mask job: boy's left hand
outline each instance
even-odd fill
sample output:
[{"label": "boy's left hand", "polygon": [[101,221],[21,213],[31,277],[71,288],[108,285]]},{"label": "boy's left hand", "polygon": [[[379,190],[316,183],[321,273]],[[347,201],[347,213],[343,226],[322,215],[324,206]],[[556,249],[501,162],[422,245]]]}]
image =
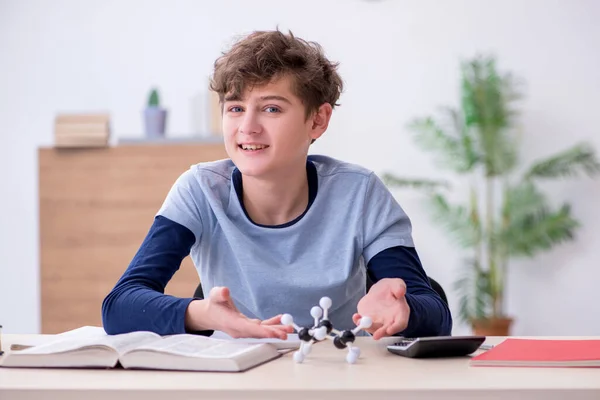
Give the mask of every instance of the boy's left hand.
[{"label": "boy's left hand", "polygon": [[402,279],[396,278],[386,278],[379,281],[372,286],[369,291],[359,302],[357,306],[358,313],[353,315],[353,322],[358,325],[362,316],[369,316],[372,320],[372,324],[370,328],[366,329],[376,341],[385,336],[390,336],[407,328],[410,313],[410,309],[405,297],[406,291],[406,284]]}]

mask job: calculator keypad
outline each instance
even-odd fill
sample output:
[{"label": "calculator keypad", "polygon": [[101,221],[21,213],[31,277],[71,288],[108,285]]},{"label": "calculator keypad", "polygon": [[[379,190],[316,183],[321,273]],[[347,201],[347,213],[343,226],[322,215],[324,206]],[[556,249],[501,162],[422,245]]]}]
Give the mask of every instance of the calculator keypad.
[{"label": "calculator keypad", "polygon": [[396,346],[406,347],[413,343],[415,339],[413,338],[404,338],[399,341],[393,344]]}]

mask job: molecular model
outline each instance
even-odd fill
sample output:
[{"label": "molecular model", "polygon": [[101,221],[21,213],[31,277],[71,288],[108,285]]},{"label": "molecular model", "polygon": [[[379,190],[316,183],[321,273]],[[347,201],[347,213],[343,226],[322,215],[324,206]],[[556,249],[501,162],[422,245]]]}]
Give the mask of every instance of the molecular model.
[{"label": "molecular model", "polygon": [[[346,357],[346,361],[351,364],[355,363],[360,355],[360,348],[353,345],[356,335],[359,331],[370,327],[372,323],[371,317],[362,317],[357,327],[352,330],[345,330],[341,332],[333,328],[332,324],[328,318],[328,311],[332,304],[331,298],[324,297],[320,299],[319,306],[312,307],[310,313],[314,320],[314,325],[310,328],[297,326],[294,322],[293,317],[289,314],[284,314],[281,319],[282,324],[292,326],[296,330],[301,341],[299,350],[294,353],[293,358],[295,362],[302,363],[311,350],[312,345],[316,342],[326,339],[332,339],[335,347],[339,349],[348,348],[348,352]],[[329,335],[333,332],[335,336]]]}]

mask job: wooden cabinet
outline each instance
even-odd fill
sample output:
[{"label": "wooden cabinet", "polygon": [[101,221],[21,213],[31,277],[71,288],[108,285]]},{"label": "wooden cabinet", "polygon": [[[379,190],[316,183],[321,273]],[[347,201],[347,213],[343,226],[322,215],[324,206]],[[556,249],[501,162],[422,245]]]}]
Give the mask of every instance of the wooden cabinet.
[{"label": "wooden cabinet", "polygon": [[[45,148],[39,149],[39,201],[42,333],[56,333],[87,325],[101,325],[101,302],[112,288],[131,261],[151,226],[154,216],[177,177],[195,163],[227,158],[223,143],[184,143],[180,144],[138,144],[92,149],[65,149]],[[200,280],[188,256],[167,287],[165,293],[185,297],[191,297]]]}]

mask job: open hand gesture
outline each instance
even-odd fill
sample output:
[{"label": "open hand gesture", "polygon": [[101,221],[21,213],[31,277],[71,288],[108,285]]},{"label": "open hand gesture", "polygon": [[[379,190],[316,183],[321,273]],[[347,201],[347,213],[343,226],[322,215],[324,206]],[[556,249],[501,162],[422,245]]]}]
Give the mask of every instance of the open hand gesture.
[{"label": "open hand gesture", "polygon": [[406,291],[406,284],[402,279],[396,278],[385,278],[374,284],[369,291],[359,302],[357,306],[358,313],[353,315],[353,322],[358,325],[362,316],[369,316],[372,320],[372,326],[365,330],[373,335],[374,340],[378,340],[385,336],[390,336],[407,328],[410,313],[410,309],[405,297]]},{"label": "open hand gesture", "polygon": [[202,324],[208,329],[218,330],[223,332],[234,338],[273,338],[286,339],[288,333],[293,332],[293,327],[289,326],[281,325],[281,314],[266,320],[254,319],[250,319],[238,310],[234,303],[229,290],[227,287],[214,287],[204,301],[200,301],[201,305]]}]

